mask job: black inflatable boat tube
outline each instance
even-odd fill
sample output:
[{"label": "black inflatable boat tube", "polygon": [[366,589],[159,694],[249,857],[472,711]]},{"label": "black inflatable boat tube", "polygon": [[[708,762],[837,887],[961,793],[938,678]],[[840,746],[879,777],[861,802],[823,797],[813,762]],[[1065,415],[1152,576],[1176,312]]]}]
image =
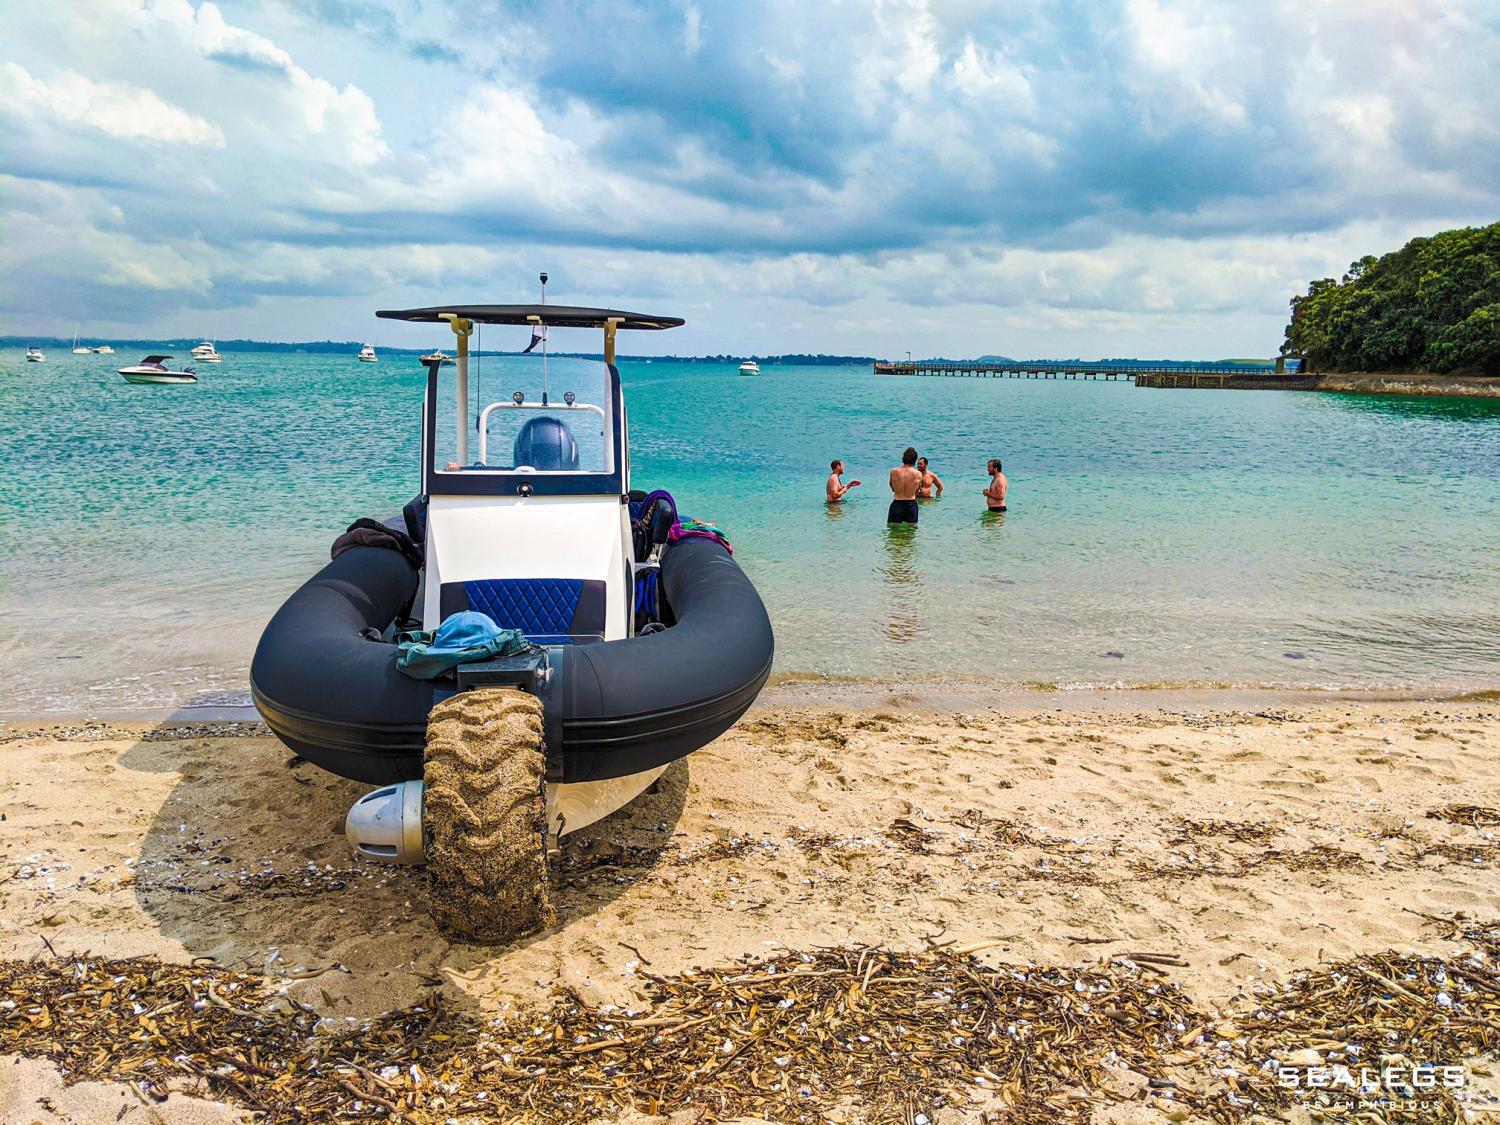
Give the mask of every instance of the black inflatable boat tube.
[{"label": "black inflatable boat tube", "polygon": [[770,673],[774,644],[770,623],[758,593],[728,552],[717,542],[697,538],[681,540],[664,551],[661,567],[662,591],[677,623],[665,631],[615,642],[568,647],[553,651],[554,676],[543,694],[545,710],[561,713],[561,766],[563,781],[604,780],[661,766],[702,747],[732,726],[752,703]]},{"label": "black inflatable boat tube", "polygon": [[[619,641],[551,648],[552,675],[542,692],[549,734],[549,776],[565,782],[606,780],[660,766],[700,748],[728,729],[750,705],[769,675],[774,645],[769,619],[754,587],[722,545],[705,539],[687,539],[668,547],[662,556],[661,589],[676,623],[663,632]],[[343,553],[292,595],[266,627],[251,667],[252,695],[268,726],[295,752],[333,773],[376,785],[421,777],[427,712],[452,689],[412,679],[396,671],[394,646],[364,639],[362,629],[385,629],[415,590],[418,575],[397,551],[358,546]]]},{"label": "black inflatable boat tube", "polygon": [[292,595],[270,621],[262,635],[251,665],[251,697],[267,724],[290,749],[332,773],[378,785],[420,776],[427,712],[452,689],[437,690],[433,682],[416,680],[397,671],[395,646],[362,637],[363,629],[385,630],[416,591],[419,577],[413,566],[396,550],[364,546],[345,550]]}]

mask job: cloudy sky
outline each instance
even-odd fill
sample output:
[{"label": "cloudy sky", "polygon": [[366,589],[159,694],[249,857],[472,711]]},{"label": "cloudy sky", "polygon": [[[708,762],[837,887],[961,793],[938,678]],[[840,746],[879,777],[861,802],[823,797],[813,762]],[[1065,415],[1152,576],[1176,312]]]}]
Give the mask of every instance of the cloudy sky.
[{"label": "cloudy sky", "polygon": [[859,3],[534,0],[220,0],[5,0],[0,23],[0,332],[115,337],[165,335],[424,343],[431,332],[373,320],[373,308],[445,301],[531,299],[538,270],[550,271],[552,300],[685,315],[687,329],[630,341],[630,350],[1213,357],[1274,354],[1293,291],[1417,234],[1500,218],[1500,12],[1496,0],[1053,0],[867,0]]}]

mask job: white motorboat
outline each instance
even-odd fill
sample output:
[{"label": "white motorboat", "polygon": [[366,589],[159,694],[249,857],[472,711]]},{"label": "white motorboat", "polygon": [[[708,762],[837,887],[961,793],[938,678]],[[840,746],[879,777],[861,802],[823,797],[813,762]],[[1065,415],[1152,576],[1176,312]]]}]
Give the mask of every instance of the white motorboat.
[{"label": "white motorboat", "polygon": [[173,371],[168,365],[173,357],[161,355],[152,355],[144,358],[138,364],[120,369],[119,373],[130,383],[143,383],[180,384],[199,382],[198,377],[191,367]]},{"label": "white motorboat", "polygon": [[94,347],[90,350],[96,354],[114,354],[114,349],[108,344]]},{"label": "white motorboat", "polygon": [[424,364],[429,364],[436,363],[440,365],[454,365],[455,359],[447,355],[439,348],[430,353],[420,356],[420,361]]},{"label": "white motorboat", "polygon": [[25,359],[29,362],[45,362],[45,355],[37,348],[33,346],[27,348]]},{"label": "white motorboat", "polygon": [[360,362],[371,363],[376,363],[378,359],[373,345],[365,343],[359,352],[357,358]]},{"label": "white motorboat", "polygon": [[192,349],[191,353],[195,361],[215,363],[221,362],[222,358],[217,351],[214,343],[210,341],[204,341]]},{"label": "white motorboat", "polygon": [[759,376],[761,373],[758,363],[752,359],[744,361],[740,365],[738,371],[741,376]]}]

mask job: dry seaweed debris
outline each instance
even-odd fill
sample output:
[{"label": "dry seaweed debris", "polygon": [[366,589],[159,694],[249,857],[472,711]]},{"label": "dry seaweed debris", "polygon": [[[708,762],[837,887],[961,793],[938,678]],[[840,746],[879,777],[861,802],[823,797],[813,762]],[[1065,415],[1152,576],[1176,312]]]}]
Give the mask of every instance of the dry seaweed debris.
[{"label": "dry seaweed debris", "polygon": [[[1246,1057],[1263,1061],[1242,1083],[1261,1101],[1288,1105],[1295,1101],[1338,1114],[1376,1113],[1382,1123],[1464,1121],[1466,1088],[1447,1085],[1437,1077],[1440,1068],[1461,1066],[1476,1056],[1493,1055],[1500,1044],[1500,975],[1492,955],[1477,951],[1469,956],[1449,959],[1388,954],[1356,957],[1298,976],[1269,995],[1260,997],[1258,1011],[1240,1021]],[[1303,1089],[1295,1092],[1277,1084],[1277,1066],[1294,1065]],[[1309,1067],[1322,1068],[1321,1088],[1309,1088]],[[1490,925],[1487,936],[1500,937],[1500,926]],[[1412,1068],[1427,1069],[1419,1078]]]},{"label": "dry seaweed debris", "polygon": [[1500,809],[1480,805],[1458,804],[1450,804],[1427,812],[1426,816],[1431,819],[1438,819],[1453,823],[1481,829],[1500,826]]},{"label": "dry seaweed debris", "polygon": [[1449,916],[1436,916],[1406,908],[1409,913],[1415,914],[1438,926],[1446,938],[1460,940],[1476,947],[1500,961],[1500,921],[1484,922],[1473,918],[1461,911]]},{"label": "dry seaweed debris", "polygon": [[1189,846],[1186,854],[1174,854],[1172,864],[1159,864],[1153,860],[1135,859],[1128,866],[1140,877],[1167,879],[1187,879],[1204,877],[1241,878],[1267,866],[1278,866],[1289,870],[1321,873],[1336,870],[1349,870],[1370,866],[1368,862],[1355,853],[1326,844],[1318,844],[1303,850],[1266,849],[1257,853],[1230,853],[1206,844]]},{"label": "dry seaweed debris", "polygon": [[1462,1066],[1500,1046],[1500,923],[1430,917],[1470,948],[1447,959],[1389,954],[1354,958],[1304,973],[1221,1012],[1203,1012],[1163,974],[1182,963],[1161,953],[1116,957],[1083,969],[982,964],[957,949],[902,953],[863,947],[796,953],[670,977],[641,972],[648,1002],[640,1011],[593,1005],[566,989],[548,1004],[492,1022],[445,1008],[440,995],[367,1023],[325,1020],[260,979],[210,967],[80,957],[0,962],[0,1051],[51,1059],[69,1080],[114,1078],[158,1099],[173,1089],[199,1090],[259,1112],[270,1122],[320,1121],[491,1122],[592,1122],[632,1111],[687,1114],[698,1122],[748,1117],[787,1123],[823,1120],[836,1109],[869,1123],[931,1121],[983,1094],[986,1121],[1084,1122],[1111,1101],[1150,1101],[1175,1121],[1189,1115],[1223,1124],[1275,1119],[1298,1106],[1338,1120],[1463,1121],[1463,1089],[1380,1082],[1360,1090],[1335,1080],[1315,1089],[1285,1087],[1281,1068],[1406,1065]]},{"label": "dry seaweed debris", "polygon": [[1186,818],[1178,821],[1173,830],[1173,835],[1165,841],[1171,848],[1197,843],[1204,838],[1225,839],[1247,844],[1269,845],[1281,831],[1276,826],[1264,821],[1235,821]]},{"label": "dry seaweed debris", "polygon": [[1126,964],[1075,970],[989,967],[943,950],[903,955],[869,948],[784,956],[719,970],[648,979],[651,1008],[639,1014],[593,1007],[572,994],[506,1023],[486,1023],[445,1011],[437,999],[340,1034],[318,1023],[313,1011],[275,995],[264,983],[223,970],[92,959],[0,963],[0,1051],[52,1058],[70,1079],[132,1080],[157,1098],[182,1081],[282,1121],[317,1119],[437,1121],[590,1121],[631,1107],[648,1112],[695,1110],[707,1120],[749,1115],[784,1122],[816,1121],[836,1106],[854,1104],[867,1121],[907,1121],[965,1100],[976,1085],[996,1094],[1013,1120],[1083,1120],[1090,1102],[1078,1089],[1098,1086],[1104,1058],[1142,1073],[1161,1075],[1161,1057],[1198,1018],[1179,989]]}]

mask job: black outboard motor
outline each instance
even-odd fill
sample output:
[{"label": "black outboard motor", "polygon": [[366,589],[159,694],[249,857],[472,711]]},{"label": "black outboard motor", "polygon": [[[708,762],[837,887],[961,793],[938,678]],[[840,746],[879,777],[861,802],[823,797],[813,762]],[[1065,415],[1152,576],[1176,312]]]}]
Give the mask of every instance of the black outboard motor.
[{"label": "black outboard motor", "polygon": [[514,443],[514,466],[527,466],[543,471],[577,471],[579,466],[578,446],[570,427],[562,420],[549,416],[540,416],[528,420],[522,427]]}]

